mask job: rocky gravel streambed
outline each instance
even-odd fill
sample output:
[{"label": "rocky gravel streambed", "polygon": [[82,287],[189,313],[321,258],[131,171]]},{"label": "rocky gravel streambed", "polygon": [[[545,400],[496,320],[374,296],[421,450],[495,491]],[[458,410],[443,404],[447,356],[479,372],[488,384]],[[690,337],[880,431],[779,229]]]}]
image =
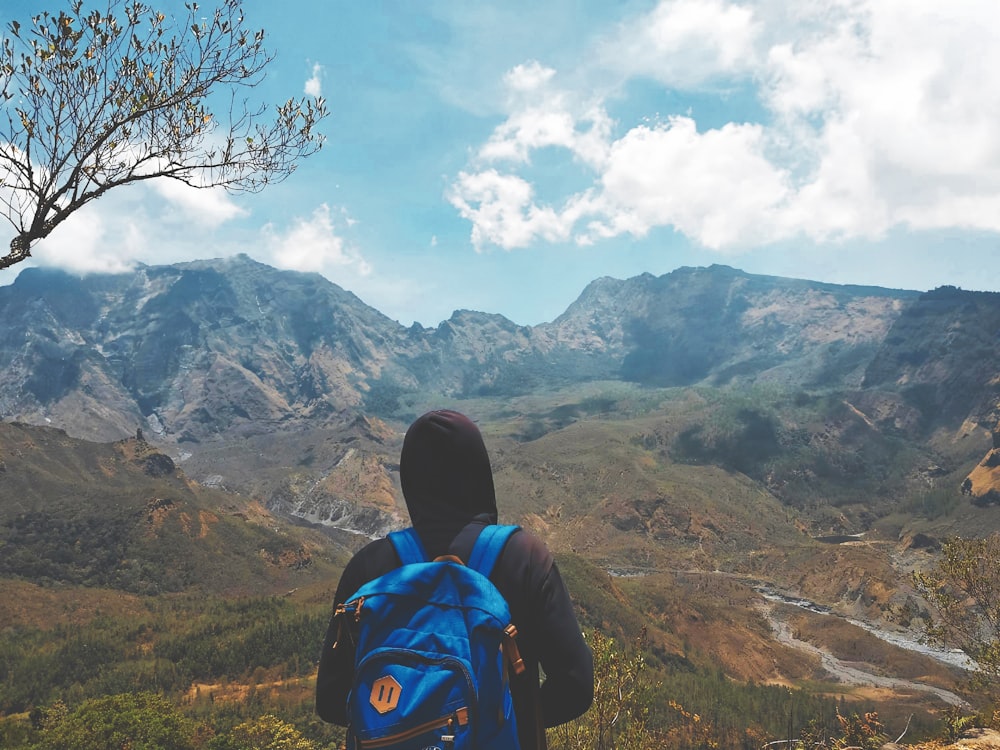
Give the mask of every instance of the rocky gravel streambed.
[{"label": "rocky gravel streambed", "polygon": [[[919,692],[932,694],[948,705],[968,708],[967,702],[956,694],[945,689],[908,679],[883,675],[865,669],[862,663],[843,661],[827,650],[795,637],[789,625],[775,615],[773,602],[777,599],[772,599],[761,604],[760,609],[770,625],[777,641],[793,648],[817,656],[824,670],[839,682],[850,685],[862,686]],[[905,648],[909,645],[919,645],[921,653],[926,653],[926,647],[893,634],[893,644]],[[871,625],[864,628],[873,634],[879,635]],[[809,608],[813,611],[823,611],[817,609]]]}]

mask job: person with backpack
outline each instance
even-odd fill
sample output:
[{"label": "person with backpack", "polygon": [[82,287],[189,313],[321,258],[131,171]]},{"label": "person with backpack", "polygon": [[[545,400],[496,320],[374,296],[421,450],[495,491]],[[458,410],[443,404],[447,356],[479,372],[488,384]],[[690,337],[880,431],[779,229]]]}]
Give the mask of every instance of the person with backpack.
[{"label": "person with backpack", "polygon": [[406,432],[400,458],[400,481],[413,528],[367,544],[345,566],[335,595],[334,610],[321,651],[316,689],[316,709],[322,720],[348,727],[348,748],[453,748],[546,750],[545,729],[583,715],[593,700],[593,661],[576,619],[571,601],[550,551],[538,537],[519,527],[497,526],[496,497],[488,454],[479,429],[466,415],[441,409],[420,416]]}]

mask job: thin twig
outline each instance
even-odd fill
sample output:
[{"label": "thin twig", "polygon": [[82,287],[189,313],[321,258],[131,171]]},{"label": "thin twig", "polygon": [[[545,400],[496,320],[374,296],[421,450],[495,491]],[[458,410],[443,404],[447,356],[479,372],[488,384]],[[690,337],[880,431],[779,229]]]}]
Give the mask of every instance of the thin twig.
[{"label": "thin twig", "polygon": [[908,719],[905,727],[902,733],[894,742],[898,744],[903,737],[907,732],[911,722],[913,714],[911,713]]}]

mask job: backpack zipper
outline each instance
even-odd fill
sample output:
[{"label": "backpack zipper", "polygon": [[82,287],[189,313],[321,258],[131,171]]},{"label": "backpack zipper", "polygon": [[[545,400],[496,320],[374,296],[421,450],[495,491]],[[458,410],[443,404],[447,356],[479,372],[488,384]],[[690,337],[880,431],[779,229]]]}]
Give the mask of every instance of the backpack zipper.
[{"label": "backpack zipper", "polygon": [[465,727],[468,723],[468,708],[459,708],[450,715],[433,720],[401,732],[376,739],[367,740],[355,739],[359,748],[373,749],[390,746],[395,743],[403,742],[436,729],[447,729],[451,726]]}]

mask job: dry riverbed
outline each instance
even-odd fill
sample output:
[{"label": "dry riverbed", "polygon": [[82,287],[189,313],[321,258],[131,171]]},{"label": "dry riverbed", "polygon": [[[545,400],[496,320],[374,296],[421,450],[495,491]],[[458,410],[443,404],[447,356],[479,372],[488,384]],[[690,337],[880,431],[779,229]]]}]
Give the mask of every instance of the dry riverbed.
[{"label": "dry riverbed", "polygon": [[[840,618],[833,616],[795,610],[792,606],[766,602],[760,605],[760,610],[769,623],[778,642],[817,657],[824,670],[835,680],[847,685],[902,692],[931,694],[947,705],[967,707],[966,701],[954,692],[930,682],[947,683],[951,681],[948,667],[943,664],[936,668],[928,664],[926,656],[918,659],[897,654],[894,650],[903,651],[899,647],[878,641],[874,636]],[[851,651],[851,660],[844,658],[847,651]],[[824,641],[834,644],[833,648],[827,646]],[[890,654],[898,657],[890,660]]]}]

